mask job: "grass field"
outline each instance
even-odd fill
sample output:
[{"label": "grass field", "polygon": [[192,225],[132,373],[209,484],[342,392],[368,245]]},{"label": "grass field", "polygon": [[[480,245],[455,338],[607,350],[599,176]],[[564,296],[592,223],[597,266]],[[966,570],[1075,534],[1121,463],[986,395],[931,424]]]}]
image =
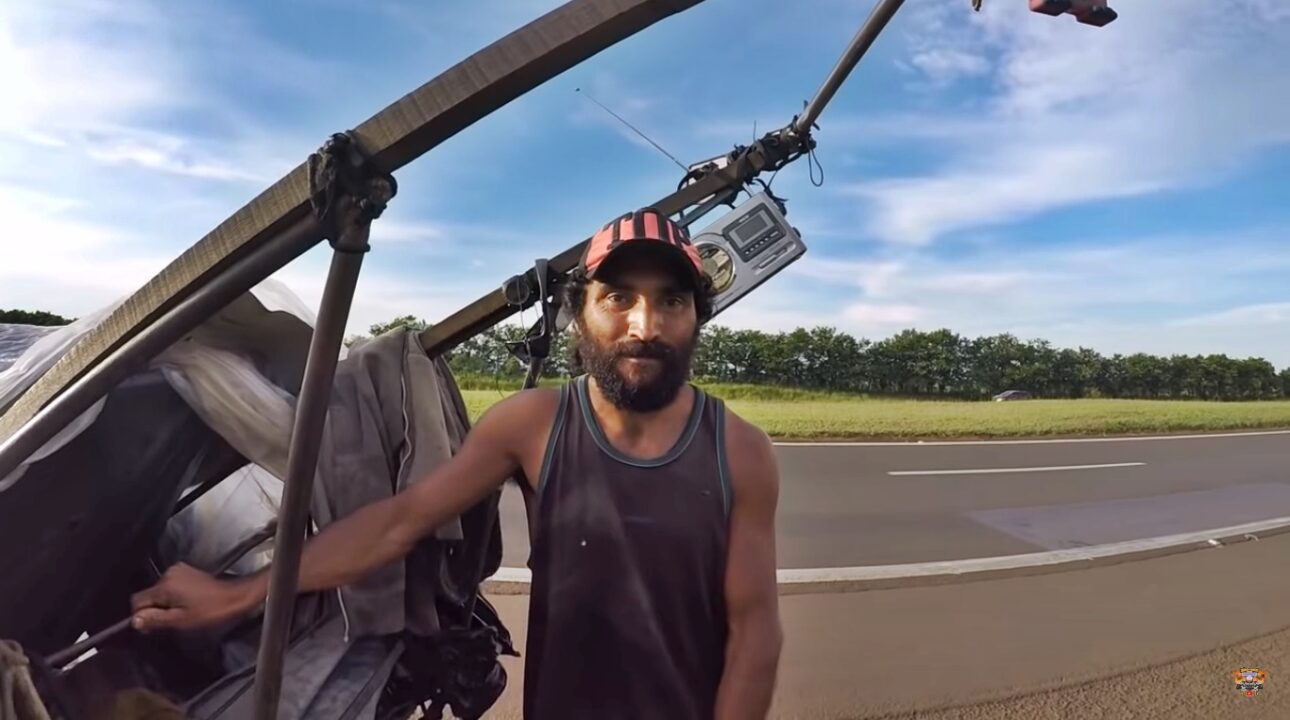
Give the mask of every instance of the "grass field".
[{"label": "grass field", "polygon": [[[1290,428],[1290,401],[1218,402],[1089,399],[1073,400],[1036,400],[999,403],[880,398],[815,392],[785,388],[701,383],[705,390],[726,400],[730,408],[777,439],[908,439],[1096,435],[1268,428]],[[494,379],[461,378],[460,383],[473,420],[499,399],[519,388],[516,381],[504,381],[499,390]]]}]

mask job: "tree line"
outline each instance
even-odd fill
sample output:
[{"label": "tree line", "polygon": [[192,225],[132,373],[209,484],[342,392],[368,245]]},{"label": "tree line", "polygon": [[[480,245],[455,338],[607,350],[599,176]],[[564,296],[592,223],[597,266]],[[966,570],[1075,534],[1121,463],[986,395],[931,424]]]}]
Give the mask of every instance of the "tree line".
[{"label": "tree line", "polygon": [[[1290,367],[1279,371],[1264,358],[1232,358],[1222,354],[1158,356],[1144,353],[1103,355],[1089,348],[1058,348],[1043,339],[1023,340],[1008,334],[969,338],[945,329],[930,331],[906,330],[876,342],[826,327],[771,333],[710,325],[703,328],[693,367],[695,379],[712,382],[760,384],[838,392],[983,400],[1005,390],[1023,390],[1047,398],[1115,398],[1201,400],[1250,400],[1290,398]],[[521,339],[523,332],[516,326],[496,326],[476,336],[449,352],[448,359],[454,373],[521,378],[526,370],[509,352],[505,342]],[[74,322],[48,311],[0,310],[0,323],[55,326]],[[570,376],[568,332],[556,336],[544,374],[552,379]],[[398,327],[427,328],[425,320],[408,315],[369,327],[371,337]],[[355,335],[347,340],[348,345],[368,336]]]},{"label": "tree line", "polygon": [[[971,338],[943,329],[932,331],[907,330],[875,342],[826,327],[771,333],[709,325],[703,329],[693,368],[696,379],[714,382],[763,384],[838,392],[983,400],[1005,390],[1023,390],[1045,398],[1119,398],[1197,400],[1258,400],[1290,397],[1290,367],[1279,371],[1263,358],[1232,358],[1222,354],[1158,356],[1144,353],[1103,355],[1089,348],[1058,348],[1043,339],[1022,340],[1009,333]],[[518,326],[495,327],[454,349],[447,358],[455,373],[519,378],[525,370],[509,353],[504,343],[523,335]],[[555,342],[544,375],[555,378],[569,376],[568,333],[561,333]],[[373,336],[398,326],[427,327],[425,321],[408,316],[370,327]]]},{"label": "tree line", "polygon": [[55,314],[44,311],[29,311],[18,309],[0,309],[0,323],[29,325],[46,327],[67,325],[75,321]]}]

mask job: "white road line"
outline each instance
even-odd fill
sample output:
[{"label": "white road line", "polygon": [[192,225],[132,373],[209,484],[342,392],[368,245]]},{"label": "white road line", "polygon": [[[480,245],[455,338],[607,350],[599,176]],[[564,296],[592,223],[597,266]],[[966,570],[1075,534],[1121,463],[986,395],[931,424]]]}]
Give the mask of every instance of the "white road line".
[{"label": "white road line", "polygon": [[1121,436],[1041,439],[983,440],[915,441],[777,441],[773,445],[787,447],[913,447],[955,445],[1012,445],[1123,442],[1157,441],[1223,438],[1290,434],[1290,430],[1261,431],[1145,436]]},{"label": "white road line", "polygon": [[[884,580],[945,575],[968,575],[985,571],[1080,562],[1137,552],[1202,543],[1209,547],[1222,547],[1219,537],[1230,543],[1259,540],[1261,534],[1278,532],[1290,525],[1290,517],[1280,517],[1235,526],[1084,547],[1015,555],[944,561],[931,561],[903,564],[827,568],[777,569],[778,583],[782,585],[808,585],[827,582]],[[532,576],[529,568],[503,567],[485,581],[522,584],[531,584]]]},{"label": "white road line", "polygon": [[951,475],[988,474],[1061,471],[1145,466],[1145,462],[1128,462],[1124,463],[1093,464],[1058,466],[1027,467],[976,469],[911,470],[901,471],[889,471],[887,475],[898,476]]}]

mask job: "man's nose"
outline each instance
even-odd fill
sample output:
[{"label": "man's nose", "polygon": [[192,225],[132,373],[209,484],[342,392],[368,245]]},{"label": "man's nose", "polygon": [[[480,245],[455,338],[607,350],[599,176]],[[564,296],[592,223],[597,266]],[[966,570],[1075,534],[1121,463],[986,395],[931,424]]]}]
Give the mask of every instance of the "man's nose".
[{"label": "man's nose", "polygon": [[649,300],[642,299],[632,308],[629,314],[629,335],[634,339],[646,342],[656,340],[661,333],[662,316]]}]

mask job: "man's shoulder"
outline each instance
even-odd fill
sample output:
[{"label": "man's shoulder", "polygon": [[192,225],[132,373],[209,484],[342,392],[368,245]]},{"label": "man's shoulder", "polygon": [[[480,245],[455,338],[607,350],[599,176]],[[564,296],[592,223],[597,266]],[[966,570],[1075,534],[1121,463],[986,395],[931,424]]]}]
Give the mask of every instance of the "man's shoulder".
[{"label": "man's shoulder", "polygon": [[522,424],[528,424],[539,421],[547,417],[553,417],[561,397],[561,387],[538,387],[518,391],[495,404],[488,412],[493,415],[497,415],[504,419]]},{"label": "man's shoulder", "polygon": [[766,432],[753,423],[743,418],[723,403],[725,432],[724,447],[728,470],[728,478],[733,491],[736,507],[770,508],[772,512],[777,503],[779,475],[773,441]]},{"label": "man's shoulder", "polygon": [[[763,459],[773,451],[773,443],[768,434],[758,426],[742,417],[729,407],[729,403],[721,402],[725,429],[725,443],[728,456],[739,455],[756,459]],[[709,393],[709,397],[720,399],[720,398]]]}]

